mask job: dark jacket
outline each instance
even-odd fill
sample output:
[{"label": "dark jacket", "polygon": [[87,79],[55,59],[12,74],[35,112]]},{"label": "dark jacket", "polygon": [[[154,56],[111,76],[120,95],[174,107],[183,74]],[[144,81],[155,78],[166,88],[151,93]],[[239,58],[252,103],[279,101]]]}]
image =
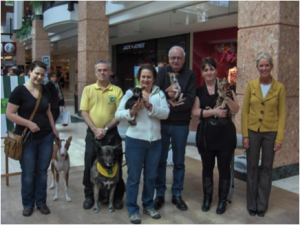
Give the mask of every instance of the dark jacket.
[{"label": "dark jacket", "polygon": [[64,99],[59,99],[58,91],[55,86],[55,84],[50,81],[45,85],[46,87],[49,91],[51,95],[50,106],[51,109],[56,109],[60,107],[58,106],[63,106],[64,104]]},{"label": "dark jacket", "polygon": [[[191,109],[194,103],[196,92],[196,77],[194,72],[186,68],[182,68],[179,72],[180,76],[178,76],[178,82],[181,88],[181,93],[183,93],[183,98],[186,98],[185,104],[175,107],[170,106],[170,112],[169,117],[165,120],[161,120],[161,124],[182,125],[189,125],[191,118]],[[165,94],[167,99],[170,99],[168,95],[165,91],[170,85],[170,79],[167,73],[170,72],[174,72],[170,66],[160,68],[157,79],[156,84]]]}]

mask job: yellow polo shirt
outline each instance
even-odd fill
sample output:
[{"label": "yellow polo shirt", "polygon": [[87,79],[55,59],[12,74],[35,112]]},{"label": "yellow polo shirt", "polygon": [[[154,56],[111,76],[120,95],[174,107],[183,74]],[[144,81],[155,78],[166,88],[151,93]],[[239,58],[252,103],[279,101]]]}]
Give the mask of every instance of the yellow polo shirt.
[{"label": "yellow polo shirt", "polygon": [[110,121],[115,117],[115,113],[118,107],[123,96],[122,89],[114,85],[110,84],[109,83],[108,87],[102,90],[97,83],[84,87],[80,105],[80,110],[84,110],[89,112],[89,115],[93,122],[96,127],[102,128]]}]

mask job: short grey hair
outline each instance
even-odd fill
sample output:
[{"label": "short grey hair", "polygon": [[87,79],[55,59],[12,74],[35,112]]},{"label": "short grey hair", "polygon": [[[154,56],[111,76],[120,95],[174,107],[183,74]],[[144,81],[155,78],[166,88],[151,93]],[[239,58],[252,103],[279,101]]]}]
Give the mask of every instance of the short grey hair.
[{"label": "short grey hair", "polygon": [[184,59],[186,54],[184,50],[181,46],[174,46],[169,50],[168,57],[170,57],[171,51],[175,48],[180,48],[181,49],[183,53],[183,55]]},{"label": "short grey hair", "polygon": [[97,69],[97,65],[100,64],[107,64],[110,70],[111,70],[111,66],[110,62],[109,62],[106,60],[98,60],[95,65],[95,72]]},{"label": "short grey hair", "polygon": [[259,61],[262,59],[268,59],[271,66],[273,67],[273,61],[272,57],[268,54],[267,53],[263,53],[259,55],[256,60],[256,65],[258,68]]}]

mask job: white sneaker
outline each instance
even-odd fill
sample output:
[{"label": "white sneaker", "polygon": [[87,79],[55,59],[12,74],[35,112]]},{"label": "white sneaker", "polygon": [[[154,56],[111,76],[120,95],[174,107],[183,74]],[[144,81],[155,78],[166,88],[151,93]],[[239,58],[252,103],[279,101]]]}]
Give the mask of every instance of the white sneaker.
[{"label": "white sneaker", "polygon": [[153,208],[154,209],[149,209],[143,208],[143,213],[149,215],[151,218],[156,219],[160,219],[161,217],[159,213]]},{"label": "white sneaker", "polygon": [[140,224],[141,223],[141,219],[139,214],[132,214],[128,217],[130,218],[130,222],[134,224]]}]

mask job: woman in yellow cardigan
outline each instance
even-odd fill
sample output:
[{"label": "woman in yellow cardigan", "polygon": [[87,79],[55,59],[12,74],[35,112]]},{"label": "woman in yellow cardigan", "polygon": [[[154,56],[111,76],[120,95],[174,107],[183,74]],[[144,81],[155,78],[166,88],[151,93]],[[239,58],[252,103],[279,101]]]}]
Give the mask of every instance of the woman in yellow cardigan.
[{"label": "woman in yellow cardigan", "polygon": [[[256,64],[260,77],[247,83],[244,98],[242,110],[242,126],[243,144],[247,151],[247,207],[249,215],[253,216],[257,215],[263,217],[268,208],[268,203],[271,189],[272,179],[272,170],[275,152],[281,149],[284,134],[285,124],[285,89],[283,84],[275,80],[271,73],[273,66],[273,61],[270,55],[264,53],[257,56]],[[261,165],[258,166],[260,153],[260,149],[262,149]]]}]

